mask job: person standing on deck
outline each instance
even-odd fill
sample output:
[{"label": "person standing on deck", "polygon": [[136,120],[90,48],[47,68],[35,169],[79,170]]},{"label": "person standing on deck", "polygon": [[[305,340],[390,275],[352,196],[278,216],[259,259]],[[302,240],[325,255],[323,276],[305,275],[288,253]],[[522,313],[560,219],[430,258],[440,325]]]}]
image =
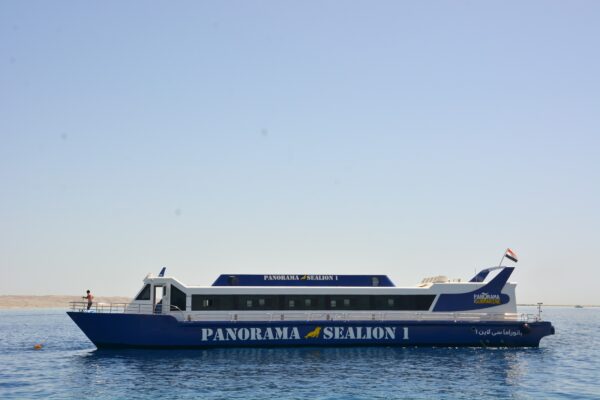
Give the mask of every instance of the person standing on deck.
[{"label": "person standing on deck", "polygon": [[93,296],[90,291],[91,290],[87,290],[87,296],[82,297],[83,299],[87,299],[87,310],[90,310],[91,306],[92,306]]}]

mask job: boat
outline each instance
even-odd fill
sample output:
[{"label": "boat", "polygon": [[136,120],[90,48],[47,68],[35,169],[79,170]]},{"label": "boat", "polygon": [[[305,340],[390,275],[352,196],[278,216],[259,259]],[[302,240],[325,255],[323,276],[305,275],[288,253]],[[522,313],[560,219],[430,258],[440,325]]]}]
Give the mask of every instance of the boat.
[{"label": "boat", "polygon": [[541,314],[517,314],[515,293],[516,283],[507,282],[515,267],[501,266],[483,269],[468,281],[452,280],[442,276],[425,279],[415,287],[396,287],[387,275],[317,275],[295,274],[272,275],[222,274],[209,286],[186,286],[174,277],[166,276],[164,267],[158,275],[148,274],[143,281],[143,286],[131,302],[118,304],[94,303],[89,310],[85,302],[72,302],[68,315],[97,348],[196,348],[258,346],[352,346],[369,345],[392,346],[415,346],[538,347],[542,338],[555,333],[552,323],[541,320]]}]

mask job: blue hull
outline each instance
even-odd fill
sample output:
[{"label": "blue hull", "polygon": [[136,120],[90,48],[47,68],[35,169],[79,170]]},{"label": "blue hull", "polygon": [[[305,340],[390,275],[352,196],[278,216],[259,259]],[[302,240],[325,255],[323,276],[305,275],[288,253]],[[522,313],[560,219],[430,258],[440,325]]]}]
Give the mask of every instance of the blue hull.
[{"label": "blue hull", "polygon": [[437,321],[315,321],[249,322],[180,322],[170,315],[113,314],[76,312],[67,312],[69,316],[98,348],[191,348],[269,346],[348,346],[371,345],[394,346],[453,346],[498,347],[537,347],[543,337],[554,334],[554,328],[550,322],[469,322]]}]

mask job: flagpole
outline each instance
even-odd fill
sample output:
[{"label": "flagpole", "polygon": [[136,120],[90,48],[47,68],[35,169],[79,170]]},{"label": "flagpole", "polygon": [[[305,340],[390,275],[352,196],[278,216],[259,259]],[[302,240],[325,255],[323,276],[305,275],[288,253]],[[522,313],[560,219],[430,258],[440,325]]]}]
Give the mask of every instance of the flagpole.
[{"label": "flagpole", "polygon": [[498,266],[501,266],[503,260],[506,256],[507,250],[509,249],[505,250],[503,257],[502,257],[500,262]]}]

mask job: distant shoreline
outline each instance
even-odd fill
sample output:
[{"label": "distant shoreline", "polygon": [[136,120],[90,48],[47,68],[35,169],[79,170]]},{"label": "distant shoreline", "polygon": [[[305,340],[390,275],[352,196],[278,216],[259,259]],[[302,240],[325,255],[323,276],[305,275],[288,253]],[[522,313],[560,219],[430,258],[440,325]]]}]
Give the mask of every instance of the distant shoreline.
[{"label": "distant shoreline", "polygon": [[[79,302],[84,301],[81,296],[59,295],[42,295],[38,296],[24,295],[0,295],[0,309],[25,309],[48,308],[69,308],[69,302]],[[110,297],[96,297],[93,302],[104,303],[128,303],[133,299],[123,296],[114,296]],[[586,308],[600,307],[600,305],[576,304],[543,304],[542,307],[572,307],[579,306]],[[530,306],[536,308],[537,304],[518,304],[519,307]]]},{"label": "distant shoreline", "polygon": [[[85,301],[81,296],[59,295],[42,295],[38,296],[22,295],[0,295],[0,309],[26,309],[49,308],[69,308],[69,302],[81,302]],[[98,297],[94,299],[94,302],[103,303],[128,303],[131,301],[131,297],[119,296],[113,296],[111,297]]]}]

